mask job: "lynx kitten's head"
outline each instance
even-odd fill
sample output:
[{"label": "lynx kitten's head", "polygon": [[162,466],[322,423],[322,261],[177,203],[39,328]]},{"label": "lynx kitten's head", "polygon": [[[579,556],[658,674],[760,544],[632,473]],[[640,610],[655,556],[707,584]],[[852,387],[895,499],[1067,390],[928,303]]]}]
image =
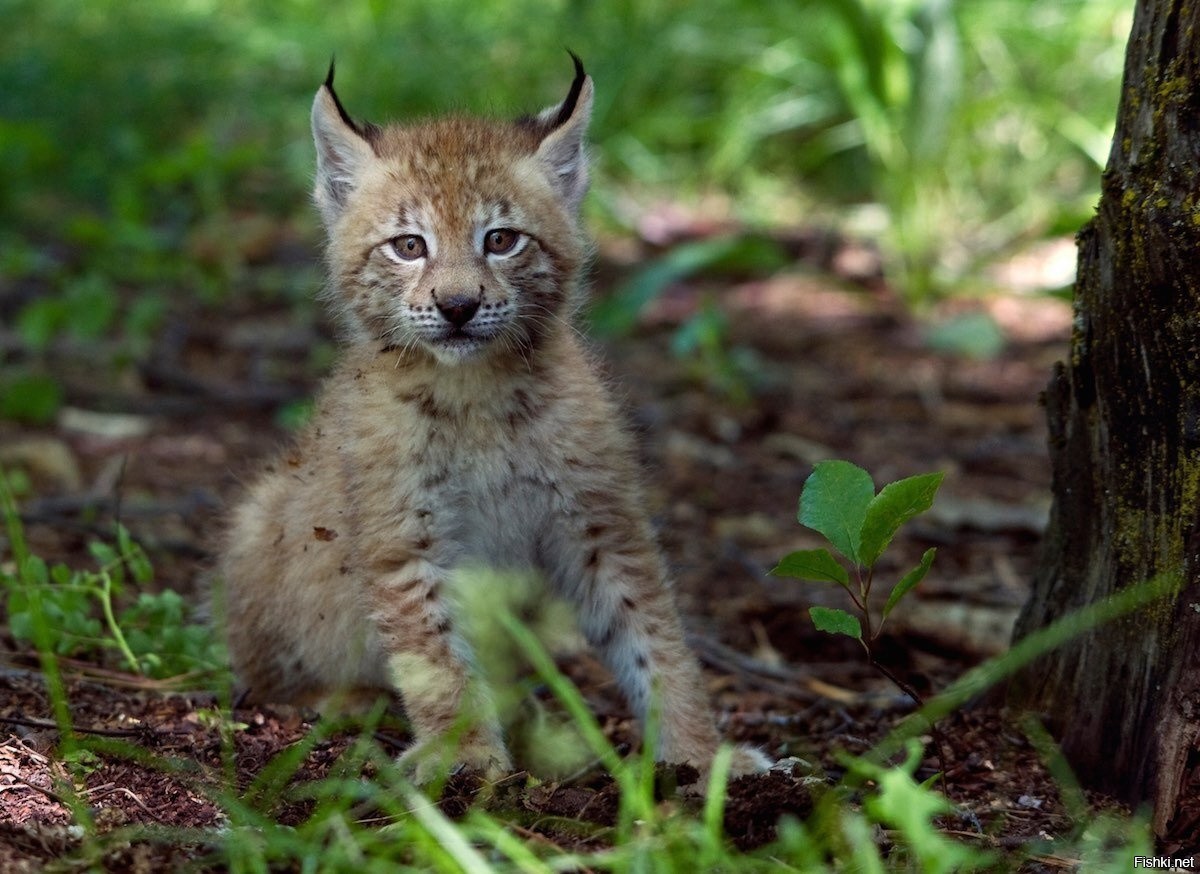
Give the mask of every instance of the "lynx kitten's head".
[{"label": "lynx kitten's head", "polygon": [[415,124],[380,127],[353,122],[333,90],[333,67],[313,102],[312,125],[317,153],[315,198],[328,233],[332,285],[330,294],[356,342],[374,342],[412,352],[422,350],[447,365],[492,354],[528,355],[545,335],[567,320],[584,248],[577,215],[588,181],[584,139],[592,103],[593,85],[576,57],[576,75],[565,101],[534,116],[510,122],[453,116]]}]

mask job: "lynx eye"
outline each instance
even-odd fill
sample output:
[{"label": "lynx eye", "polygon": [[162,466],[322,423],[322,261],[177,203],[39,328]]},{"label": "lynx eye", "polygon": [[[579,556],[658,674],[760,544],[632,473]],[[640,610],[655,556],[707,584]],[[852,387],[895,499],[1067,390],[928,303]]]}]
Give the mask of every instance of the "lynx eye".
[{"label": "lynx eye", "polygon": [[521,236],[519,232],[508,228],[498,228],[487,231],[484,240],[485,251],[489,254],[501,255],[510,252],[516,245]]},{"label": "lynx eye", "polygon": [[427,250],[425,240],[419,235],[405,235],[393,239],[390,244],[393,250],[400,259],[411,261],[425,257]]}]

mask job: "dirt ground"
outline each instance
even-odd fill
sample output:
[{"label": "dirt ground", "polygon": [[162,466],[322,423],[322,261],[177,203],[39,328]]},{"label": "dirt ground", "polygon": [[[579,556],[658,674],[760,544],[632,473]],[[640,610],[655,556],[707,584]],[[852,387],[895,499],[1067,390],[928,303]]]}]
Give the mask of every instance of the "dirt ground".
[{"label": "dirt ground", "polygon": [[[645,312],[633,337],[598,346],[644,452],[650,501],[672,569],[693,645],[703,661],[726,737],[756,743],[792,767],[732,784],[725,825],[739,847],[769,842],[779,815],[811,810],[807,776],[835,780],[844,772],[836,751],[864,752],[912,709],[911,702],[866,665],[856,644],[813,631],[806,610],[812,604],[842,606],[835,591],[766,575],[782,554],[819,542],[795,521],[800,486],[817,460],[844,457],[870,470],[878,484],[934,469],[947,472],[935,509],[903,529],[878,569],[884,579],[909,569],[930,545],[939,549],[930,575],[889,621],[880,660],[922,693],[937,692],[974,663],[1003,650],[1028,589],[1050,496],[1039,393],[1067,346],[1070,306],[1048,297],[1005,293],[946,309],[989,311],[1007,339],[1000,356],[984,361],[929,352],[923,328],[882,291],[869,251],[820,248],[800,239],[793,267],[769,279],[705,279],[673,286]],[[287,440],[273,417],[281,405],[304,397],[314,384],[329,327],[279,305],[258,304],[223,313],[178,311],[154,353],[133,378],[115,385],[97,379],[84,361],[65,353],[61,370],[71,410],[53,428],[31,429],[0,422],[0,445],[29,471],[36,490],[22,507],[32,549],[50,559],[86,563],[86,540],[110,532],[116,493],[120,494],[121,518],[151,555],[159,584],[193,595],[210,562],[223,508],[249,472]],[[209,692],[169,692],[94,665],[67,663],[73,722],[196,766],[170,775],[122,757],[102,758],[89,769],[84,794],[104,828],[131,823],[205,827],[221,820],[205,788],[221,771],[221,738],[203,712],[216,704]],[[941,826],[980,846],[1024,853],[1028,870],[1058,870],[1072,865],[1055,848],[1077,825],[1022,724],[994,695],[943,721],[949,797],[960,811]],[[69,812],[52,787],[63,772],[45,690],[32,657],[5,634],[0,652],[0,870],[31,870],[70,847]],[[692,364],[671,354],[671,336],[707,294],[715,296],[731,327],[731,342],[755,354],[753,398],[740,402],[723,397]],[[612,783],[592,771],[572,780],[513,787],[527,811],[611,824],[615,809]],[[245,779],[311,729],[304,715],[260,708],[238,712],[237,767]],[[603,671],[589,655],[563,655],[559,665],[578,683],[609,736],[626,748],[637,742],[630,715]],[[322,776],[350,741],[337,735],[310,754],[302,776]],[[449,786],[442,805],[452,813],[470,803],[473,786],[462,781]],[[190,851],[134,846],[127,853],[167,853],[156,865],[180,863]],[[583,839],[550,826],[536,828],[543,839],[570,846]],[[1183,822],[1161,850],[1185,849],[1194,826]],[[931,744],[918,776],[929,776],[940,766]],[[379,741],[399,749],[405,741],[402,725]],[[601,259],[599,287],[616,269]],[[304,817],[294,805],[279,816]]]}]

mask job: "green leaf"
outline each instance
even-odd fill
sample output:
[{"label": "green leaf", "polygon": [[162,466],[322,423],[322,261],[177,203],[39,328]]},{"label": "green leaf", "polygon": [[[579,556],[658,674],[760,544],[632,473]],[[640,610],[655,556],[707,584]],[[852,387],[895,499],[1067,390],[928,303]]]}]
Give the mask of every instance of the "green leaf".
[{"label": "green leaf", "polygon": [[821,582],[833,582],[847,587],[849,580],[847,572],[825,548],[795,551],[782,558],[777,566],[770,571],[771,575]]},{"label": "green leaf", "polygon": [[886,618],[903,596],[917,585],[926,575],[936,554],[936,548],[929,548],[923,555],[919,564],[902,578],[891,591],[882,612],[882,617]]},{"label": "green leaf", "polygon": [[860,539],[868,507],[875,495],[873,481],[866,471],[848,462],[835,460],[818,463],[806,481],[801,494],[798,518],[800,523],[821,533],[844,555],[855,563],[860,563]]},{"label": "green leaf", "polygon": [[66,326],[77,336],[84,338],[95,338],[103,336],[115,320],[119,296],[107,278],[99,274],[89,274],[70,282],[65,292],[66,312]]},{"label": "green leaf", "polygon": [[63,403],[64,395],[62,387],[50,376],[33,373],[28,373],[0,382],[0,419],[10,419],[37,424],[45,424],[52,420]]},{"label": "green leaf", "polygon": [[142,586],[152,582],[154,574],[152,566],[147,556],[140,546],[135,545],[127,555],[125,559],[135,581]]},{"label": "green leaf", "polygon": [[899,527],[914,516],[929,509],[944,477],[944,473],[939,472],[906,478],[887,485],[869,502],[861,529],[861,548],[860,559],[864,565],[871,566],[891,541]]},{"label": "green leaf", "polygon": [[814,606],[810,608],[809,612],[814,625],[817,630],[833,634],[841,634],[861,640],[862,634],[860,622],[855,616],[841,609]]},{"label": "green leaf", "polygon": [[295,431],[303,427],[311,418],[315,408],[314,402],[309,398],[296,401],[289,402],[278,408],[274,416],[275,422],[278,426],[286,430]]},{"label": "green leaf", "polygon": [[49,581],[49,576],[47,564],[41,557],[34,555],[28,555],[22,563],[19,576],[23,583],[28,586],[46,586]]},{"label": "green leaf", "polygon": [[143,549],[132,538],[128,530],[124,525],[118,524],[117,529],[117,541],[119,553],[137,583],[145,585],[153,580],[153,569]]},{"label": "green leaf", "polygon": [[16,640],[25,642],[32,641],[35,636],[35,627],[32,614],[29,610],[15,611],[10,600],[9,613],[9,631]]},{"label": "green leaf", "polygon": [[121,564],[117,553],[109,544],[99,541],[93,541],[88,544],[88,550],[101,568],[114,567]]},{"label": "green leaf", "polygon": [[16,327],[23,341],[34,351],[43,351],[62,327],[65,320],[67,307],[62,300],[52,297],[42,297],[32,301],[19,311],[16,318]]},{"label": "green leaf", "polygon": [[118,523],[116,529],[118,550],[123,554],[127,554],[131,551],[133,544],[131,536],[127,528],[122,524]]}]

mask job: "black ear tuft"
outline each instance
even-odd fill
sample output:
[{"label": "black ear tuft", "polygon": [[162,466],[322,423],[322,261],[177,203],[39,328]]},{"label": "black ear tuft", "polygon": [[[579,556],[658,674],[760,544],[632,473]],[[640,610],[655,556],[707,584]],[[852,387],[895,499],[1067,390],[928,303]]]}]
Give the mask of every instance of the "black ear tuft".
[{"label": "black ear tuft", "polygon": [[584,139],[590,119],[593,97],[592,81],[585,73],[581,60],[572,52],[576,75],[566,99],[558,106],[549,107],[536,117],[534,130],[540,138],[536,153],[549,180],[570,212],[576,212],[589,184],[586,150]]},{"label": "black ear tuft", "polygon": [[586,77],[582,61],[572,50],[566,49],[573,61],[575,70],[575,76],[567,97],[562,104],[559,112],[552,125],[551,129],[557,128],[563,124],[570,118],[574,111]]},{"label": "black ear tuft", "polygon": [[370,122],[356,123],[344,108],[334,88],[335,59],[332,55],[326,79],[323,84],[332,98],[339,116],[344,124],[374,147],[381,131],[378,126]]}]

